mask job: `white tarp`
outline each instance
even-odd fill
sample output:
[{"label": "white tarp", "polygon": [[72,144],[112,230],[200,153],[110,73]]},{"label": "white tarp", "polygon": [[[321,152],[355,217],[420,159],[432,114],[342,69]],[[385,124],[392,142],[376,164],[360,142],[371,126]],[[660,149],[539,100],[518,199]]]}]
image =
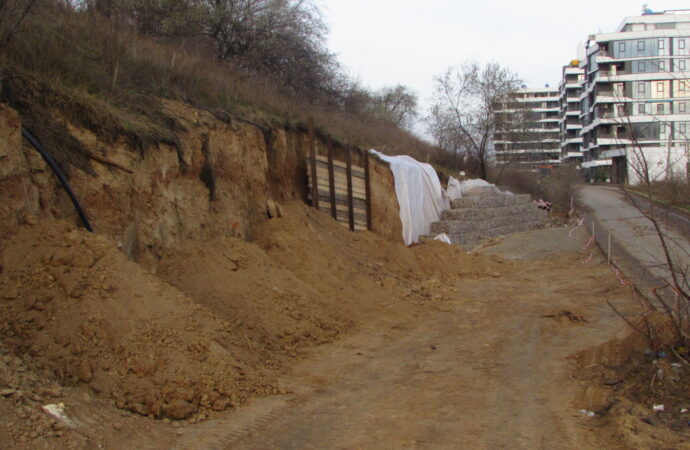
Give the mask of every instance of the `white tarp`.
[{"label": "white tarp", "polygon": [[405,245],[409,245],[418,241],[419,235],[429,234],[431,223],[440,220],[441,212],[449,207],[436,172],[431,165],[418,162],[413,158],[405,155],[397,156],[387,156],[373,149],[369,152],[388,163],[394,176],[396,194],[398,201]]},{"label": "white tarp", "polygon": [[449,200],[454,200],[463,197],[464,191],[463,193],[462,183],[458,180],[451,176],[450,176],[447,184],[447,188],[446,193]]},{"label": "white tarp", "polygon": [[[448,182],[446,193],[449,200],[453,200],[464,197],[469,192],[476,188],[481,187],[493,186],[498,191],[500,191],[496,186],[482,179],[471,179],[463,181],[460,181],[451,176]],[[509,195],[513,195],[510,191],[501,191],[504,194]]]},{"label": "white tarp", "polygon": [[452,244],[452,242],[449,237],[446,233],[441,233],[437,235],[432,239],[434,240],[446,243],[447,244]]}]

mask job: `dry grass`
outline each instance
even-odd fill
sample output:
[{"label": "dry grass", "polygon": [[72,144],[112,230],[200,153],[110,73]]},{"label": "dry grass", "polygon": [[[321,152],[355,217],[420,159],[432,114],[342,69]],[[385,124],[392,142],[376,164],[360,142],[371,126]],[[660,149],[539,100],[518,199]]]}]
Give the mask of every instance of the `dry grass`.
[{"label": "dry grass", "polygon": [[[575,187],[582,182],[582,177],[575,167],[568,165],[562,165],[546,174],[511,168],[506,168],[501,176],[499,184],[508,187],[512,192],[529,194],[534,198],[541,198],[552,203],[553,213],[560,216],[567,216],[570,210],[576,193]],[[489,179],[495,179],[498,175],[492,173]],[[498,172],[500,168],[492,168],[492,172]]]},{"label": "dry grass", "polygon": [[375,119],[370,116],[345,112],[337,104],[338,92],[312,103],[290,94],[268,75],[251,73],[213,59],[211,51],[194,41],[179,45],[165,44],[85,14],[60,8],[56,3],[48,2],[28,16],[24,32],[16,35],[0,58],[0,83],[2,87],[2,100],[19,110],[25,122],[46,145],[65,150],[56,158],[63,164],[73,164],[87,169],[82,150],[61,125],[51,123],[51,110],[56,110],[73,123],[86,127],[108,140],[124,137],[142,151],[158,143],[176,145],[178,126],[161,105],[160,98],[180,100],[221,115],[239,116],[265,127],[281,126],[303,128],[309,117],[313,117],[320,133],[363,148],[374,147],[390,154],[408,154],[418,159],[443,164],[444,152],[390,122]]},{"label": "dry grass", "polygon": [[652,183],[649,187],[649,193],[646,185],[631,186],[630,189],[641,194],[646,195],[651,194],[652,198],[660,203],[680,209],[686,213],[690,213],[690,182],[679,178],[677,179],[669,179]]}]

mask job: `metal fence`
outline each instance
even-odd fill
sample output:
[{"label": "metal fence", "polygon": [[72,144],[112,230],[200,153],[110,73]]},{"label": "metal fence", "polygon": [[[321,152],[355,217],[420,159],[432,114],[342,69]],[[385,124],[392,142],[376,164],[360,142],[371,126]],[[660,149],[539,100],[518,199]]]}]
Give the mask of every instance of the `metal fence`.
[{"label": "metal fence", "polygon": [[653,306],[660,307],[659,302],[653,292],[653,288],[667,302],[675,301],[675,295],[671,288],[665,287],[667,283],[659,276],[652,271],[650,267],[631,254],[616,235],[615,231],[601,223],[590,213],[586,213],[585,218],[585,224],[599,246],[607,257],[608,262],[623,272],[639,293],[643,295]]}]

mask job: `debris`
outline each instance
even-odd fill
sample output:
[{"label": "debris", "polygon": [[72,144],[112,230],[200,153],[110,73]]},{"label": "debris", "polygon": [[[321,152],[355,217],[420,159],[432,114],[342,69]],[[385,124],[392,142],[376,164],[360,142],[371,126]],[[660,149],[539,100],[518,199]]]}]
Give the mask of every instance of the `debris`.
[{"label": "debris", "polygon": [[76,428],[76,425],[67,415],[65,411],[65,407],[64,403],[59,403],[57,404],[50,404],[42,406],[42,410],[56,418],[66,425],[72,428]]},{"label": "debris", "polygon": [[684,413],[688,412],[688,409],[687,408],[683,408],[679,411],[682,413]]},{"label": "debris", "polygon": [[5,396],[9,396],[15,393],[16,391],[15,389],[7,388],[5,389],[0,390],[0,396],[7,397]]},{"label": "debris", "polygon": [[433,239],[434,240],[440,241],[448,244],[452,244],[452,243],[449,237],[446,233],[439,233],[441,234],[437,234]]},{"label": "debris", "polygon": [[656,412],[662,412],[666,409],[665,408],[663,404],[658,404],[660,405],[653,405],[653,411]]},{"label": "debris", "polygon": [[596,415],[597,414],[593,411],[586,410],[584,409],[580,409],[578,412],[589,417],[595,417]]}]

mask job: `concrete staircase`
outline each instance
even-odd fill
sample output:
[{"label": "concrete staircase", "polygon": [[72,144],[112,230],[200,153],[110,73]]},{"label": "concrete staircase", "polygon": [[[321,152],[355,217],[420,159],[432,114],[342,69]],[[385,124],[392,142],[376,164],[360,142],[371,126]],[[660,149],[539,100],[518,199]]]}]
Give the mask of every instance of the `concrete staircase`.
[{"label": "concrete staircase", "polygon": [[451,201],[451,209],[443,212],[441,220],[432,224],[430,238],[440,233],[446,233],[454,244],[459,244],[466,247],[474,246],[482,239],[515,233],[530,230],[545,222],[548,218],[548,212],[538,208],[527,194],[515,195],[504,193],[494,186],[474,188],[465,197]]}]

